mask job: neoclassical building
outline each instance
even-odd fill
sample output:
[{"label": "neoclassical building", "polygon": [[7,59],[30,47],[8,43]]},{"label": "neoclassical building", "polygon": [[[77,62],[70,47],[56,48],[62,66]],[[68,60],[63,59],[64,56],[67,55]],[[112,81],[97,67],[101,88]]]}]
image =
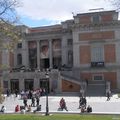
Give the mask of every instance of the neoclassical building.
[{"label": "neoclassical building", "polygon": [[1,52],[0,57],[1,61],[0,62],[2,64],[8,65],[9,70],[3,70],[1,76],[2,81],[4,90],[9,89],[13,92],[15,89],[22,90],[46,88],[48,84],[48,87],[49,92],[54,91],[57,93],[69,92],[70,93],[75,92],[79,92],[83,89],[86,94],[104,94],[108,90],[120,90],[120,22],[118,19],[118,12],[114,11],[100,11],[98,12],[84,13],[73,16],[73,19],[62,22],[61,24],[41,27],[36,27],[32,28],[25,26],[18,26],[22,33],[22,40],[18,43],[13,52],[7,52],[4,50]]}]

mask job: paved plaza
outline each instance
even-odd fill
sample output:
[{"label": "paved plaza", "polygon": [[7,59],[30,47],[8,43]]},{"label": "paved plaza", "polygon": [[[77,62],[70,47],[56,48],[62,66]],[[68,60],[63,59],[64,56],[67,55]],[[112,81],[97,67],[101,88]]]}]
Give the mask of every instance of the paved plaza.
[{"label": "paved plaza", "polygon": [[[101,113],[120,114],[120,99],[117,95],[113,95],[110,100],[110,101],[105,100],[108,98],[104,97],[86,97],[87,101],[87,105],[88,105],[92,106],[93,112],[94,113]],[[78,109],[79,103],[79,97],[75,96],[49,96],[48,101],[49,99],[49,112],[60,112],[60,111],[58,111],[59,106],[59,102],[62,97],[65,99],[68,110],[68,114],[69,113],[71,112],[72,113],[80,113],[80,109]],[[12,95],[8,97],[5,97],[5,100],[2,105],[1,103],[0,106],[0,108],[3,104],[6,107],[6,113],[13,112],[14,112],[16,104],[17,105],[23,106],[23,100],[20,99],[20,96],[17,97],[17,98]],[[41,112],[45,112],[46,110],[46,96],[44,96],[40,98],[40,104],[42,105],[42,109]],[[29,98],[28,103],[28,105],[31,104],[31,100]],[[32,110],[36,109],[36,107],[32,107]],[[62,111],[63,112],[67,112],[67,111],[63,110],[65,111]]]}]

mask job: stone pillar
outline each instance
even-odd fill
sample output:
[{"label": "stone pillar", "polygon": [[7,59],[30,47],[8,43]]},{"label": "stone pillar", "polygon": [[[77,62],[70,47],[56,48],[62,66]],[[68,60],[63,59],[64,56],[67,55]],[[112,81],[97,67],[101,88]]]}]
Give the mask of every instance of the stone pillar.
[{"label": "stone pillar", "polygon": [[55,93],[61,93],[61,79],[60,72],[57,70],[53,70],[55,69],[51,70],[50,79],[50,81],[51,85],[50,83],[50,88],[54,90]]},{"label": "stone pillar", "polygon": [[40,68],[40,43],[41,42],[37,41],[37,65],[38,71]]},{"label": "stone pillar", "polygon": [[25,43],[27,44],[25,44],[26,50],[26,66],[29,67],[29,48],[27,40]]},{"label": "stone pillar", "polygon": [[58,82],[57,87],[58,85],[57,92],[57,93],[61,93],[62,91],[62,80],[59,70],[58,72]]},{"label": "stone pillar", "polygon": [[39,77],[39,73],[35,73],[34,82],[34,87],[33,85],[34,89],[36,89],[40,88],[39,84],[40,85]]},{"label": "stone pillar", "polygon": [[53,60],[52,51],[53,53],[52,48],[52,40],[49,40],[49,56],[50,64],[50,68],[53,68]]},{"label": "stone pillar", "polygon": [[22,91],[20,90],[25,90],[24,83],[25,85],[24,79],[25,79],[23,75],[24,74],[23,72],[19,78],[19,90]]}]

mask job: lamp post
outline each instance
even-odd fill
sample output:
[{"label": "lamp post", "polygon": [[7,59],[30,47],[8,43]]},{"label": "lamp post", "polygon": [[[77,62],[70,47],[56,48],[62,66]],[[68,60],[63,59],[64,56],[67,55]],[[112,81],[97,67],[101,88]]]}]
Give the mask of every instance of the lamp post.
[{"label": "lamp post", "polygon": [[46,73],[46,111],[45,115],[48,116],[49,115],[49,111],[48,100],[48,87],[49,89],[48,85],[49,79],[49,75],[50,74]]}]

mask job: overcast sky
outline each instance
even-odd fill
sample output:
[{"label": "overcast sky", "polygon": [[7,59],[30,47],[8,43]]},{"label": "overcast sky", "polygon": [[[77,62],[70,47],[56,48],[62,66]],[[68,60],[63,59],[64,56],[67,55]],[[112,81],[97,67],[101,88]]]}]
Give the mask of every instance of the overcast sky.
[{"label": "overcast sky", "polygon": [[[37,27],[47,25],[56,24],[66,20],[74,18],[72,12],[75,15],[79,13],[90,12],[94,12],[95,10],[90,11],[90,9],[104,8],[104,10],[114,10],[113,7],[109,1],[111,0],[20,0],[21,4],[21,7],[17,8],[17,12],[21,19],[21,23],[22,23],[30,27]],[[97,11],[99,11],[98,9]]]}]

